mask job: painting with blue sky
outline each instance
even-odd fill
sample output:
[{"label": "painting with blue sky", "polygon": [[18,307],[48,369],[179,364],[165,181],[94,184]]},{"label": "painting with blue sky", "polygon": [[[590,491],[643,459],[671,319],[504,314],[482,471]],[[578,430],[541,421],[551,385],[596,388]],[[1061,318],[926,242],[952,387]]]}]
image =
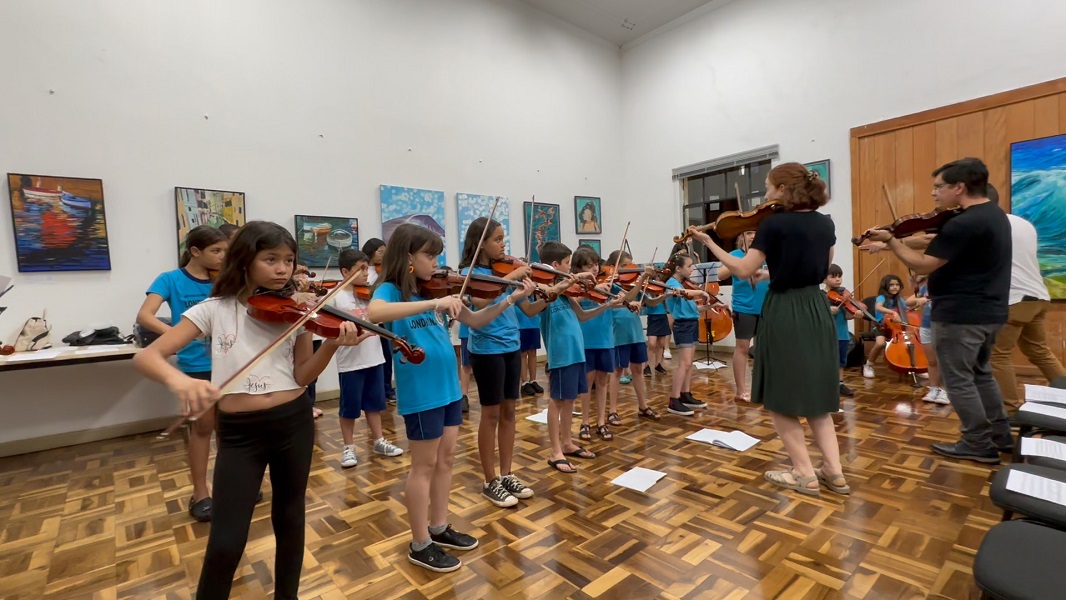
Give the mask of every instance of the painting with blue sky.
[{"label": "painting with blue sky", "polygon": [[1011,212],[1035,225],[1038,236],[1038,259],[1043,277],[1053,300],[1066,300],[1066,135],[1043,138],[1011,144]]},{"label": "painting with blue sky", "polygon": [[[446,249],[445,215],[445,193],[440,191],[380,185],[382,233],[384,240],[387,244],[394,230],[404,223],[412,223],[434,231],[444,240]],[[438,258],[438,264],[443,267],[446,263],[446,250]]]}]

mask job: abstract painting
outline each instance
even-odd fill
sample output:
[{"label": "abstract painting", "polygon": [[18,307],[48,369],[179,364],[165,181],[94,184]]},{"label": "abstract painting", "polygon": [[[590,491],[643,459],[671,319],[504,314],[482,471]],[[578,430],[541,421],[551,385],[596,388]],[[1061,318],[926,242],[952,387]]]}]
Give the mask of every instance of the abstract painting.
[{"label": "abstract painting", "polygon": [[1038,260],[1043,278],[1053,300],[1066,300],[1066,134],[1011,144],[1011,212],[1033,224],[1037,230],[1038,240]]},{"label": "abstract painting", "polygon": [[18,268],[20,272],[76,271],[111,270],[102,180],[8,173],[8,180],[13,220]]},{"label": "abstract painting", "polygon": [[[382,231],[384,241],[388,242],[395,229],[404,223],[412,223],[430,229],[444,240],[446,249],[445,214],[445,195],[443,191],[439,191],[381,185],[380,190]],[[442,267],[447,264],[445,250],[438,258],[438,264]]]},{"label": "abstract painting", "polygon": [[337,269],[339,253],[348,248],[360,249],[358,218],[332,217],[305,215],[294,215],[295,227],[294,235],[298,244],[298,261],[309,268],[325,268],[327,265]]},{"label": "abstract painting", "polygon": [[556,204],[548,204],[524,202],[523,207],[525,232],[533,231],[531,235],[527,235],[527,238],[531,237],[531,247],[526,249],[528,258],[533,262],[540,262],[539,248],[547,241],[561,241],[560,217],[561,215],[560,206]]},{"label": "abstract painting", "polygon": [[819,178],[825,182],[827,190],[827,194],[831,197],[830,178],[830,163],[829,159],[828,159],[805,164],[804,165],[809,171],[813,171],[817,173]]},{"label": "abstract painting", "polygon": [[246,222],[245,203],[245,194],[241,192],[181,187],[175,187],[178,257],[184,250],[184,240],[191,229],[201,225],[207,225],[218,228],[226,224],[242,227]]},{"label": "abstract painting", "polygon": [[597,197],[593,197],[575,196],[575,215],[576,233],[581,234],[602,234],[602,226],[601,199]]},{"label": "abstract painting", "polygon": [[602,256],[601,245],[601,240],[595,239],[580,239],[578,246],[587,246],[593,249],[601,258],[606,258]]},{"label": "abstract painting", "polygon": [[[458,232],[459,248],[461,254],[467,231],[471,223],[478,218],[487,217],[492,210],[496,197],[472,194],[456,193],[457,218],[459,226]],[[510,254],[510,209],[509,198],[501,197],[492,218],[504,227],[505,253]]]}]

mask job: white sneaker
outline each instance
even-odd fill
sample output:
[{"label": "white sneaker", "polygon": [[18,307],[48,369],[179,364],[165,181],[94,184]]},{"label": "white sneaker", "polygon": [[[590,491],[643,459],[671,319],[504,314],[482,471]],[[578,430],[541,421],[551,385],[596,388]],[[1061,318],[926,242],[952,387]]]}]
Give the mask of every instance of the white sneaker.
[{"label": "white sneaker", "polygon": [[390,457],[401,456],[405,451],[384,438],[380,438],[375,442],[373,450],[376,454]]},{"label": "white sneaker", "polygon": [[950,403],[947,392],[942,388],[938,388],[938,393],[934,401],[938,404],[949,405]]},{"label": "white sneaker", "polygon": [[863,367],[863,378],[874,378],[875,376],[874,370],[873,366],[866,362]]},{"label": "white sneaker", "polygon": [[916,376],[920,379],[924,380],[928,380],[929,378],[929,374],[927,373],[920,373]]},{"label": "white sneaker", "polygon": [[665,360],[666,359],[672,359],[672,355],[669,349],[665,349],[663,355]]},{"label": "white sneaker", "polygon": [[922,398],[923,401],[930,402],[936,402],[939,392],[939,388],[936,386],[929,386],[927,394]]},{"label": "white sneaker", "polygon": [[342,452],[341,463],[342,468],[348,468],[355,467],[358,463],[354,445],[344,445]]}]

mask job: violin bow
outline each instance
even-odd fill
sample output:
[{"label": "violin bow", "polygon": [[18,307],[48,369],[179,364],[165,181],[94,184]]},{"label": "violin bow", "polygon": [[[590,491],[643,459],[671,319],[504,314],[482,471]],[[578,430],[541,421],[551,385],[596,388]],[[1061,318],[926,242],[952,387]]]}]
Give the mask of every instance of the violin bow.
[{"label": "violin bow", "polygon": [[898,218],[891,195],[887,187],[887,184],[883,183],[882,186],[883,197],[888,205],[893,221],[899,220]]},{"label": "violin bow", "polygon": [[[740,191],[738,182],[734,182],[735,192],[738,208],[742,213],[744,212],[742,204]],[[756,284],[754,275],[748,278],[748,281],[754,291]],[[746,238],[743,238],[742,244],[743,246],[742,250],[746,253],[748,252],[748,246]]]},{"label": "violin bow", "polygon": [[[482,247],[500,199],[501,198],[497,196],[488,216],[477,246],[473,255],[466,275],[458,295],[461,300],[464,295],[467,287],[478,261]],[[449,328],[455,323],[455,318],[448,325]]]},{"label": "violin bow", "polygon": [[[646,295],[646,291],[651,278],[650,279],[650,275],[646,280],[641,290],[640,297],[638,305],[638,310],[644,307],[644,302]],[[657,245],[653,251],[653,253],[651,260],[652,267],[654,268],[654,264],[657,253]]]},{"label": "violin bow", "polygon": [[244,379],[267,356],[278,348],[307,322],[317,316],[317,311],[326,305],[332,300],[334,296],[353,282],[356,276],[355,271],[340,284],[323,296],[313,308],[291,325],[263,350],[221,385],[219,397],[211,401],[206,408],[199,413],[190,417],[181,417],[165,430],[156,436],[156,440],[165,440],[184,424],[195,421],[200,418],[215,406],[225,396],[225,391],[231,388],[239,381]]},{"label": "violin bow", "polygon": [[629,227],[630,229],[631,222],[627,222],[627,224],[623,236],[622,242],[617,255],[616,256],[616,260],[612,271],[611,282],[613,284],[615,279],[617,279],[618,267],[620,263],[622,254],[625,250]]},{"label": "violin bow", "polygon": [[532,246],[531,246],[533,234],[533,223],[536,203],[534,194],[532,196],[530,210],[530,217],[527,226],[527,241],[526,248],[527,252],[526,259],[527,264],[532,264]]}]

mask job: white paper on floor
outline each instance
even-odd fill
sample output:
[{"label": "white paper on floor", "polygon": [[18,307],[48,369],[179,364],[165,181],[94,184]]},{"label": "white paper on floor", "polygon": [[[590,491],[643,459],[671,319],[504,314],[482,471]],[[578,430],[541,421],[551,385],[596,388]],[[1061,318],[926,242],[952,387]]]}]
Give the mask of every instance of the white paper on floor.
[{"label": "white paper on floor", "polygon": [[660,479],[665,477],[666,473],[639,467],[635,467],[614,479],[611,483],[617,485],[638,491],[644,493]]},{"label": "white paper on floor", "polygon": [[547,424],[548,420],[548,409],[544,409],[538,413],[531,415],[526,417],[526,419],[537,423],[543,424]]},{"label": "white paper on floor", "polygon": [[707,443],[721,447],[742,452],[748,450],[761,440],[739,431],[726,432],[709,429],[702,429],[686,437],[686,439]]},{"label": "white paper on floor", "polygon": [[719,361],[713,361],[709,364],[703,361],[697,361],[693,363],[694,368],[698,370],[716,370],[727,367],[727,365]]}]

